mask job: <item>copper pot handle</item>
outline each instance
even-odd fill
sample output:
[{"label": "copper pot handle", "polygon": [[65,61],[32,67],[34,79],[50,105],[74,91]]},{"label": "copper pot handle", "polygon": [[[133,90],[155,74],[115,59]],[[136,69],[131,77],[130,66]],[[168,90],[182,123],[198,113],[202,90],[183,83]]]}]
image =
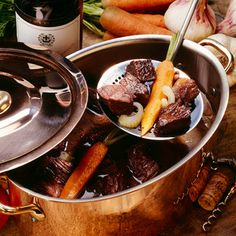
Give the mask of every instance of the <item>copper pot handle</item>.
[{"label": "copper pot handle", "polygon": [[[44,213],[39,204],[39,203],[35,197],[33,197],[33,201],[31,204],[23,206],[18,206],[14,207],[5,205],[0,202],[0,213],[8,215],[15,215],[26,214],[26,213],[30,214],[33,218],[34,221],[43,221],[46,217]],[[0,176],[0,184],[8,182],[7,177],[3,176]]]},{"label": "copper pot handle", "polygon": [[227,62],[225,66],[223,64],[226,74],[233,66],[234,58],[231,52],[225,47],[220,43],[217,41],[213,39],[207,38],[208,39],[204,39],[198,43],[202,46],[211,46],[213,47],[220,52],[220,53],[224,55],[224,56],[227,60]]}]

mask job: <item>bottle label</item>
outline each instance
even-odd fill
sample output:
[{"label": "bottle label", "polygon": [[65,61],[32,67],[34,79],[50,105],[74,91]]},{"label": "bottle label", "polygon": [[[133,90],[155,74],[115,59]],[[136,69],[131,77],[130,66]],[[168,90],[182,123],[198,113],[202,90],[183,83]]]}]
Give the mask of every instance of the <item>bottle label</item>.
[{"label": "bottle label", "polygon": [[60,26],[52,27],[47,27],[37,26],[32,24],[28,22],[23,19],[16,13],[16,21],[17,41],[26,43],[30,44],[43,46],[60,54],[66,56],[80,49],[80,18],[79,16],[70,22],[66,24]]}]

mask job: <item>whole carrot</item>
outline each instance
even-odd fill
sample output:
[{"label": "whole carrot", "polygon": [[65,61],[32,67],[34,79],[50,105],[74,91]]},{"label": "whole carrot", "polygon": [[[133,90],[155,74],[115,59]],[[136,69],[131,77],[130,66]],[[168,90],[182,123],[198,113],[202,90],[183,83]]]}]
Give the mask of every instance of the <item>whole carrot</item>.
[{"label": "whole carrot", "polygon": [[151,93],[147,106],[145,107],[141,123],[141,133],[142,137],[144,135],[151,129],[158,117],[161,109],[162,107],[161,99],[165,97],[164,93],[162,91],[162,87],[165,85],[172,87],[173,80],[174,76],[174,67],[172,62],[168,60],[163,60],[159,65],[156,70],[156,80],[154,81]]},{"label": "whole carrot", "polygon": [[120,139],[124,137],[124,134],[117,136],[117,134],[118,130],[112,130],[108,135],[103,142],[98,142],[92,145],[87,151],[83,157],[78,165],[72,173],[68,179],[60,195],[60,198],[69,199],[73,199],[77,197],[81,192],[84,188],[86,184],[90,179],[93,175],[102,161],[106,155],[108,151],[108,146],[112,144]]},{"label": "whole carrot", "polygon": [[145,14],[137,13],[133,13],[134,16],[138,17],[138,18],[148,22],[154,25],[161,27],[166,28],[165,22],[164,20],[164,16],[160,14]]},{"label": "whole carrot", "polygon": [[[164,20],[164,16],[160,14],[148,14],[136,13],[131,14],[138,18],[150,23],[159,27],[167,28],[166,27]],[[103,35],[103,41],[113,39],[119,37],[115,35],[108,31],[105,31]]]},{"label": "whole carrot", "polygon": [[85,155],[80,162],[67,181],[60,195],[60,198],[73,199],[77,197],[77,196],[83,188],[97,168],[104,158],[108,150],[108,147],[102,142],[97,142],[89,148]]},{"label": "whole carrot", "polygon": [[120,36],[124,36],[142,34],[161,34],[170,35],[173,33],[172,32],[162,27],[159,27],[149,23],[143,20],[138,18],[130,13],[127,12],[119,8],[115,7],[107,7],[103,12],[100,18],[100,22],[103,27],[108,31],[115,35]]},{"label": "whole carrot", "polygon": [[175,0],[137,0],[139,1],[133,0],[102,0],[102,4],[104,8],[108,7],[109,6],[115,6],[123,9],[130,12],[135,12],[142,11],[142,12],[146,11],[150,11],[154,12],[158,11],[162,11],[168,8],[168,6]]}]

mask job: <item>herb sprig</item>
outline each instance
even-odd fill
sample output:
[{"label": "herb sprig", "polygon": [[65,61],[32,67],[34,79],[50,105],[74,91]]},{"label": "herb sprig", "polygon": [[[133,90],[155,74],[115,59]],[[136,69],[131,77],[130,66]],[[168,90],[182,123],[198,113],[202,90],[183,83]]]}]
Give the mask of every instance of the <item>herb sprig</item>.
[{"label": "herb sprig", "polygon": [[4,37],[6,33],[7,29],[15,29],[15,13],[14,4],[14,0],[1,0],[0,3],[0,37]]}]

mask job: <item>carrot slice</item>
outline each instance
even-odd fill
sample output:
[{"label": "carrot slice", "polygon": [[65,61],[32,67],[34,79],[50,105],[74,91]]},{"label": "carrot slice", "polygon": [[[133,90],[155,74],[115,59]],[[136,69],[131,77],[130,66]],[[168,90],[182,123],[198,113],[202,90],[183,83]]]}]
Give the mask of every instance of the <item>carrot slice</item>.
[{"label": "carrot slice", "polygon": [[60,198],[71,199],[73,199],[77,197],[88,181],[94,173],[99,165],[102,161],[106,155],[108,149],[107,145],[103,142],[97,142],[90,147],[84,156],[67,181],[61,193]]},{"label": "carrot slice", "polygon": [[151,93],[147,106],[145,107],[143,117],[141,123],[141,133],[142,137],[144,135],[151,129],[158,117],[162,106],[161,99],[165,97],[165,96],[162,91],[162,87],[165,85],[172,87],[173,80],[174,76],[174,67],[172,62],[168,60],[163,60],[159,65],[156,70],[156,80],[154,81]]}]

